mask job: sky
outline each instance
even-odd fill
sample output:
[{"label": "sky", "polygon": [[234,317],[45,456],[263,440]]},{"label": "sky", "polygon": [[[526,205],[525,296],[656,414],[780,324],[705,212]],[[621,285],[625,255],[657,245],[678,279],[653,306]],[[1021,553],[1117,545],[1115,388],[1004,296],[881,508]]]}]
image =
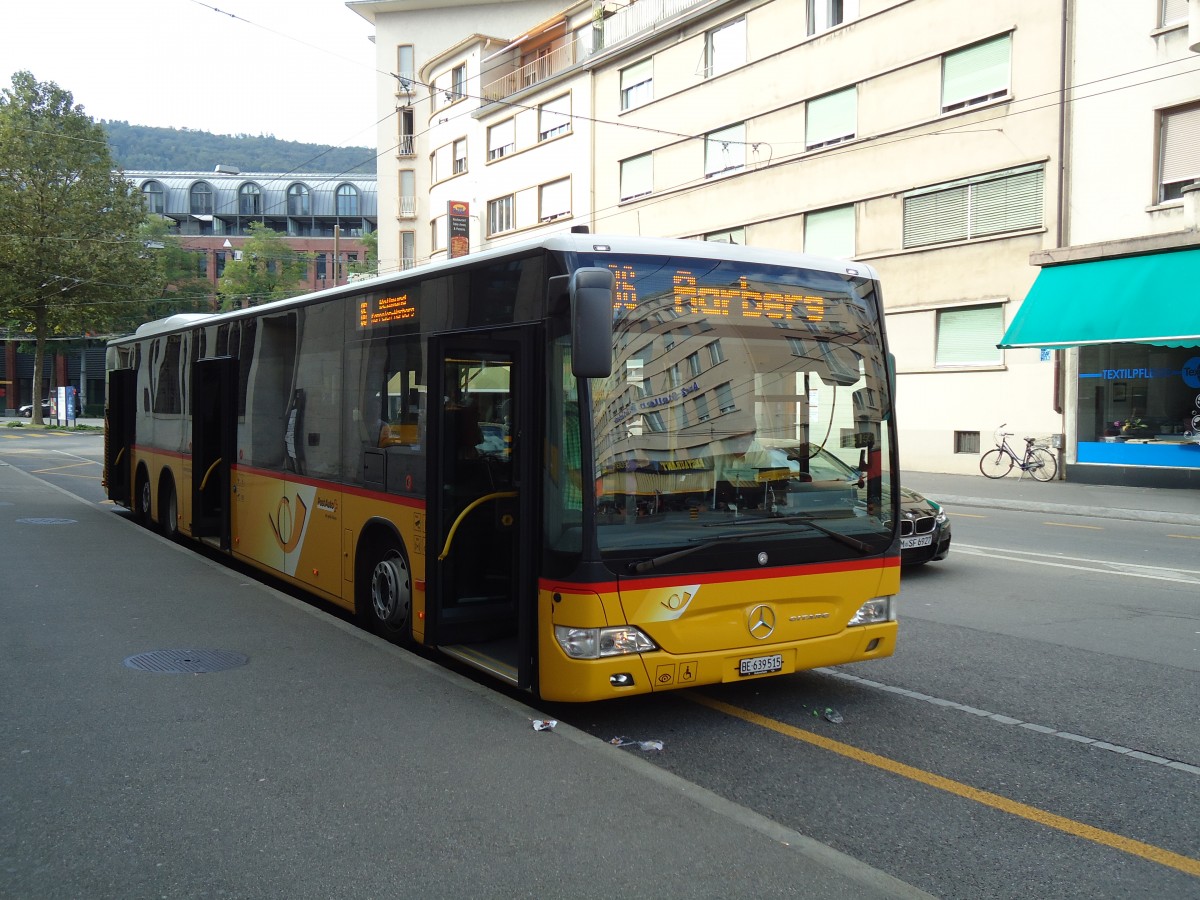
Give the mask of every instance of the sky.
[{"label": "sky", "polygon": [[40,83],[53,81],[70,93],[92,119],[121,120],[131,124],[195,129],[221,134],[272,135],[279,139],[335,146],[375,146],[376,80],[372,25],[337,0],[0,0],[4,35],[0,40],[0,87],[10,88],[12,73],[28,69]]}]

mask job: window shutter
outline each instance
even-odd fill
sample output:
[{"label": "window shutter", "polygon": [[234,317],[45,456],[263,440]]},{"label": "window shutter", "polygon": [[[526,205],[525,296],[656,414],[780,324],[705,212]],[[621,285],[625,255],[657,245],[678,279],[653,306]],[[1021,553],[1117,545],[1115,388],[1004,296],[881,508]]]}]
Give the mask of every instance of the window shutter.
[{"label": "window shutter", "polygon": [[967,186],[905,198],[904,203],[904,247],[911,247],[951,240],[964,239],[968,236],[967,219]]},{"label": "window shutter", "polygon": [[947,109],[972,100],[1007,91],[1009,83],[1011,37],[1006,35],[945,55],[943,66],[942,109]]},{"label": "window shutter", "polygon": [[857,93],[856,86],[808,101],[806,113],[806,149],[854,137],[856,133],[857,103]]},{"label": "window shutter", "polygon": [[624,200],[650,193],[652,189],[652,154],[645,154],[621,161],[621,199]]},{"label": "window shutter", "polygon": [[652,57],[621,70],[620,77],[620,88],[623,93],[651,79],[652,75]]},{"label": "window shutter", "polygon": [[982,306],[942,311],[938,314],[938,328],[935,366],[995,365],[1002,361],[1001,351],[996,346],[1001,338],[1003,330],[1003,308],[999,305]]},{"label": "window shutter", "polygon": [[1161,18],[1160,25],[1165,26],[1170,24],[1187,20],[1188,14],[1187,4],[1189,0],[1162,0],[1161,5]]},{"label": "window shutter", "polygon": [[539,135],[541,139],[570,130],[570,94],[565,94],[560,97],[541,105],[539,109]]},{"label": "window shutter", "polygon": [[850,205],[807,214],[805,218],[804,252],[815,255],[839,258],[851,258],[855,252],[855,206]]},{"label": "window shutter", "polygon": [[1039,170],[971,185],[971,212],[970,233],[971,237],[1042,225],[1044,170]]},{"label": "window shutter", "polygon": [[1200,179],[1200,105],[1191,108],[1163,113],[1162,122],[1162,152],[1161,183],[1166,184]]},{"label": "window shutter", "polygon": [[513,118],[493,126],[488,130],[489,150],[489,159],[495,158],[503,154],[503,150],[514,143],[515,126]]},{"label": "window shutter", "polygon": [[546,184],[541,186],[540,201],[540,218],[544,221],[551,217],[564,214],[570,212],[570,179],[563,179],[558,181]]}]

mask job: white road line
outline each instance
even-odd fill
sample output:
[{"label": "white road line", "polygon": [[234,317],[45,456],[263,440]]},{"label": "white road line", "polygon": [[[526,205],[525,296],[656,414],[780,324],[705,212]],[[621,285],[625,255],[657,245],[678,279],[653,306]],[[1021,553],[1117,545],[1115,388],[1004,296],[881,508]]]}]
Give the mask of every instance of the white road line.
[{"label": "white road line", "polygon": [[1099,571],[1109,574],[1186,584],[1200,584],[1200,570],[1174,569],[1104,560],[1070,557],[1020,550],[1003,550],[956,543],[953,548],[969,555],[1095,573]]},{"label": "white road line", "polygon": [[988,711],[853,675],[833,668],[823,667],[812,671],[924,702],[938,707],[957,710],[1004,725],[1012,725],[1074,743],[1081,744],[1108,751],[1132,759],[1136,759],[1195,775],[1200,775],[1200,767],[1093,738],[1057,730],[1051,727]]}]

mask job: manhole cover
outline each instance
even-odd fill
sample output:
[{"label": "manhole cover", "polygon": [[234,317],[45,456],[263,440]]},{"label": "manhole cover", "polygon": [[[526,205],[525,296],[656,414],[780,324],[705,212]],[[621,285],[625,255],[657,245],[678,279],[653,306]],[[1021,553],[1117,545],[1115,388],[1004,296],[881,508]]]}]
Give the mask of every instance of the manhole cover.
[{"label": "manhole cover", "polygon": [[128,657],[124,661],[124,666],[141,671],[172,674],[198,674],[215,672],[243,666],[248,662],[248,657],[235,652],[217,649],[172,649],[151,651]]},{"label": "manhole cover", "polygon": [[33,517],[19,518],[16,521],[21,524],[38,525],[53,525],[74,524],[78,521],[70,518]]}]

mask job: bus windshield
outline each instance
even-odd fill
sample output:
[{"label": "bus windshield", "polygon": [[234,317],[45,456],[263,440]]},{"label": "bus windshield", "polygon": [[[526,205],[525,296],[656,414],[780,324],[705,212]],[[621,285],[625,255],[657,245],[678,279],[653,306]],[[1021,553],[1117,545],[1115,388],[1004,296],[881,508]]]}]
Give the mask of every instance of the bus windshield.
[{"label": "bus windshield", "polygon": [[885,551],[891,543],[894,501],[891,495],[889,429],[891,402],[876,285],[871,279],[834,272],[716,260],[641,256],[618,258],[605,254],[580,263],[608,267],[614,272],[614,364],[610,378],[589,380],[597,541],[601,553],[617,571],[642,571],[675,564],[691,570],[738,565],[737,554],[768,549],[773,564],[857,557]]}]

